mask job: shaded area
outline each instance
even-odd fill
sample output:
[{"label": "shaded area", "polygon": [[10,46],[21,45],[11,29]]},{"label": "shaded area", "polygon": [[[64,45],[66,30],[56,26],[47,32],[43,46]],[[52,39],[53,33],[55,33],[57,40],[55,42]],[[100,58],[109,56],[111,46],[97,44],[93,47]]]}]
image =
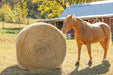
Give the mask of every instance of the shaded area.
[{"label": "shaded area", "polygon": [[5,69],[4,68],[4,72],[3,70],[0,75],[61,75],[61,69],[56,70],[42,71],[28,71],[20,69],[17,65],[16,65],[9,67]]},{"label": "shaded area", "polygon": [[111,65],[110,65],[109,61],[106,61],[101,64],[93,67],[88,67],[84,69],[79,71],[78,69],[80,68],[78,66],[74,71],[69,74],[70,75],[97,75],[104,74],[108,72]]},{"label": "shaded area", "polygon": [[[4,33],[9,34],[18,34],[22,28],[4,28],[3,30],[2,28],[2,33],[3,33],[6,34]],[[0,28],[0,30],[1,30],[1,29]]]}]

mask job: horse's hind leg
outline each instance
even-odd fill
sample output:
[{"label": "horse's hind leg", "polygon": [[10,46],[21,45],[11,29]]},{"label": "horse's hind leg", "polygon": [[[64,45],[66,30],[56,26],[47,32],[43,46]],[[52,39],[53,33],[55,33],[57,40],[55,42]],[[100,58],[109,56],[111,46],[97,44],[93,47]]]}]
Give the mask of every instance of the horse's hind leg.
[{"label": "horse's hind leg", "polygon": [[100,43],[102,46],[104,50],[103,62],[105,60],[106,50],[107,49],[105,45],[105,41],[100,41]]},{"label": "horse's hind leg", "polygon": [[105,38],[100,42],[104,50],[104,54],[103,61],[105,61],[107,59],[109,50],[111,43],[111,30],[109,26],[103,24],[102,27],[104,31],[105,35]]},{"label": "horse's hind leg", "polygon": [[110,44],[110,38],[109,40],[101,41],[100,42],[100,43],[102,46],[104,50],[103,62],[104,61],[107,59],[109,50]]}]

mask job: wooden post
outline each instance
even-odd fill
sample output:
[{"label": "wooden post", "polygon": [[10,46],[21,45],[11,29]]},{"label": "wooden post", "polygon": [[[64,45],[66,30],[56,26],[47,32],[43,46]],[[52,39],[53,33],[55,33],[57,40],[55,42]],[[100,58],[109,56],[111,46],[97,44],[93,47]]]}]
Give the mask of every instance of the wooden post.
[{"label": "wooden post", "polygon": [[20,18],[18,14],[19,24],[19,30],[20,28]]},{"label": "wooden post", "polygon": [[3,29],[5,28],[4,25],[4,21],[2,24],[1,33],[3,33]]},{"label": "wooden post", "polygon": [[104,22],[104,18],[102,16],[102,22]]},{"label": "wooden post", "polygon": [[28,18],[27,22],[28,26],[30,23],[29,22],[29,18]]},{"label": "wooden post", "polygon": [[4,21],[2,24],[2,29],[6,28],[4,26]]},{"label": "wooden post", "polygon": [[19,30],[20,28],[20,17],[19,19]]}]

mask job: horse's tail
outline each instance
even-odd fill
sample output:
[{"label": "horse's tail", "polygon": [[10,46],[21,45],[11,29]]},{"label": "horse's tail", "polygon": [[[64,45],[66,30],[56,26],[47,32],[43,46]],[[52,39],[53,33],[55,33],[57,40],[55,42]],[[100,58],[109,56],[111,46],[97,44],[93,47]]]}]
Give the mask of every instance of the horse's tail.
[{"label": "horse's tail", "polygon": [[111,45],[112,38],[111,33],[111,29],[109,25],[105,24],[103,24],[102,27],[105,33],[105,39],[107,40],[105,40],[107,43],[108,51]]}]

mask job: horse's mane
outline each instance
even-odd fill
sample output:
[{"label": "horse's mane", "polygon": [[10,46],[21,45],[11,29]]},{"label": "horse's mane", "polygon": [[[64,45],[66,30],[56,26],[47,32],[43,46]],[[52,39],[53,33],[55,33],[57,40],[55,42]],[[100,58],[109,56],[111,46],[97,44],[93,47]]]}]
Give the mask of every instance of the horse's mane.
[{"label": "horse's mane", "polygon": [[90,23],[86,21],[84,21],[80,18],[73,16],[73,19],[75,19],[80,23],[84,25],[90,25]]},{"label": "horse's mane", "polygon": [[91,25],[92,24],[86,21],[83,22],[87,25]]},{"label": "horse's mane", "polygon": [[77,20],[81,22],[82,22],[84,21],[80,18],[76,17]]}]

